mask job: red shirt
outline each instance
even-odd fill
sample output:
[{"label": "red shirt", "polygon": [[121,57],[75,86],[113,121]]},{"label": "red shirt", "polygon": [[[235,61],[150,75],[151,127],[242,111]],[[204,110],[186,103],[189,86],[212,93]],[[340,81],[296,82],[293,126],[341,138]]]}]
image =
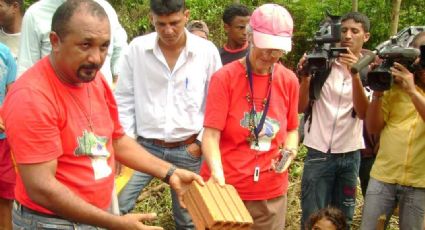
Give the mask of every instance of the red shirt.
[{"label": "red shirt", "polygon": [[[284,144],[288,132],[298,128],[298,100],[299,86],[297,78],[293,72],[279,64],[275,64],[273,78],[271,86],[271,95],[269,108],[263,130],[263,138],[265,143],[270,145],[269,151],[256,151],[251,149],[247,141],[250,132],[248,128],[248,119],[251,106],[247,99],[249,91],[248,81],[245,68],[238,60],[225,66],[213,75],[210,83],[207,100],[204,126],[221,130],[220,147],[221,155],[226,183],[231,184],[235,187],[243,200],[267,200],[285,194],[288,186],[287,172],[278,174],[271,170],[271,160],[279,156],[279,146]],[[269,76],[254,75],[254,101],[257,112],[263,111],[262,101],[267,96]],[[210,174],[208,167],[204,162],[201,169],[201,175],[207,180]],[[254,170],[257,165],[261,170],[258,183],[253,181]]]},{"label": "red shirt", "polygon": [[[110,206],[114,177],[114,163],[112,139],[121,137],[124,133],[118,119],[117,107],[111,91],[100,72],[93,81],[77,87],[60,82],[53,69],[47,56],[37,63],[23,75],[14,85],[8,94],[4,104],[2,114],[5,121],[9,141],[17,164],[35,164],[57,159],[56,179],[67,187],[78,196],[95,206],[105,210]],[[24,185],[20,176],[18,174],[15,192],[17,200],[26,207],[44,213],[53,213],[32,201],[26,192]],[[91,132],[95,135],[86,135]],[[93,129],[89,128],[91,122]]]}]

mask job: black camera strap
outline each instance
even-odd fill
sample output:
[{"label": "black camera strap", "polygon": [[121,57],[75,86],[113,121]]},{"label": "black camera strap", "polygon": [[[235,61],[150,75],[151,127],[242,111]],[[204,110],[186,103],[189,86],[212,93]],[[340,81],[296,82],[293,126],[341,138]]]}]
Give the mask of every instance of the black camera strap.
[{"label": "black camera strap", "polygon": [[253,78],[250,61],[249,60],[249,51],[246,57],[246,62],[247,76],[249,84],[250,95],[251,99],[250,98],[251,106],[249,128],[251,129],[251,133],[254,134],[255,142],[255,143],[258,147],[258,138],[259,134],[261,131],[265,122],[269,107],[271,95],[271,88],[273,76],[274,69],[272,66],[271,74],[268,83],[267,98],[265,98],[263,102],[264,106],[264,109],[261,117],[260,120],[256,126],[255,124],[256,110],[254,100],[254,93]]},{"label": "black camera strap", "polygon": [[[314,73],[315,74],[312,78],[312,81],[310,85],[309,92],[310,97],[307,109],[304,112],[304,122],[309,124],[307,132],[309,132],[311,127],[312,119],[312,108],[315,100],[319,99],[321,92],[322,88],[330,73],[332,69],[332,64],[334,63],[331,63],[329,68],[323,71],[319,71]],[[366,79],[367,79],[367,75],[369,71],[369,67],[365,65],[359,72],[359,73],[363,86],[364,87],[368,86]],[[353,107],[352,115],[351,115],[354,119],[356,116],[356,112]],[[362,53],[366,51],[363,51],[362,49]]]}]

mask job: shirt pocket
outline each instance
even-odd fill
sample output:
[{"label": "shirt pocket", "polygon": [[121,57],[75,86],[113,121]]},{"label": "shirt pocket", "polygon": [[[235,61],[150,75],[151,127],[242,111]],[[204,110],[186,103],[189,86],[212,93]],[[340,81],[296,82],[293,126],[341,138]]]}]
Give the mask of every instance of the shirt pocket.
[{"label": "shirt pocket", "polygon": [[194,70],[189,72],[183,77],[179,79],[175,101],[176,101],[178,106],[184,111],[190,111],[192,112],[201,110],[203,106],[205,95],[206,97],[207,83],[207,78],[206,71],[199,68],[194,68]]}]

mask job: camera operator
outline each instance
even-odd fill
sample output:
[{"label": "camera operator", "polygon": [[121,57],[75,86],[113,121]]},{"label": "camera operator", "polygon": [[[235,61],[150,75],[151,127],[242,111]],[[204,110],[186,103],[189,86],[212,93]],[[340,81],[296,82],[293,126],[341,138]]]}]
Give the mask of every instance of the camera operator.
[{"label": "camera operator", "polygon": [[[403,65],[396,63],[390,68],[395,84],[386,92],[374,92],[372,101],[368,108],[366,118],[367,129],[373,134],[381,131],[380,148],[371,172],[371,176],[366,194],[365,204],[362,219],[361,230],[375,229],[379,217],[384,214],[388,220],[392,214],[393,207],[399,204],[399,229],[423,229],[425,198],[425,172],[423,168],[425,161],[425,143],[422,139],[425,135],[425,71],[424,66],[419,66],[419,58],[415,61],[416,67],[413,74]],[[421,32],[415,36],[411,44],[415,49],[425,44],[425,32]]]},{"label": "camera operator", "polygon": [[[301,198],[302,214],[302,226],[313,212],[331,205],[341,209],[347,218],[347,223],[351,224],[354,212],[357,179],[360,161],[360,154],[359,149],[364,148],[362,133],[362,120],[366,114],[367,107],[369,102],[365,94],[360,75],[350,73],[351,66],[356,63],[361,55],[362,46],[369,38],[370,23],[368,17],[358,12],[351,12],[341,17],[341,46],[348,48],[346,53],[341,53],[337,59],[331,64],[330,71],[326,80],[321,89],[321,96],[312,102],[311,109],[311,120],[306,122],[304,129],[304,144],[308,150],[305,162],[302,180]],[[299,112],[305,112],[311,102],[309,92],[311,76],[301,76]]]}]

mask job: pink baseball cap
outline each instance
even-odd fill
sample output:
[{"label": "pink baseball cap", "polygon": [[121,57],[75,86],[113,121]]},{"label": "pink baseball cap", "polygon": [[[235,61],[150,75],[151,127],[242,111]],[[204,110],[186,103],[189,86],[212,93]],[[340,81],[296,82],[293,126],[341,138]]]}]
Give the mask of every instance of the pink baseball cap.
[{"label": "pink baseball cap", "polygon": [[253,31],[253,38],[255,46],[259,48],[268,49],[276,49],[283,50],[287,52],[291,51],[292,47],[292,41],[291,41],[293,29],[293,20],[289,12],[283,7],[279,5],[275,4],[264,4],[256,9],[252,14],[250,18],[250,25]]}]

